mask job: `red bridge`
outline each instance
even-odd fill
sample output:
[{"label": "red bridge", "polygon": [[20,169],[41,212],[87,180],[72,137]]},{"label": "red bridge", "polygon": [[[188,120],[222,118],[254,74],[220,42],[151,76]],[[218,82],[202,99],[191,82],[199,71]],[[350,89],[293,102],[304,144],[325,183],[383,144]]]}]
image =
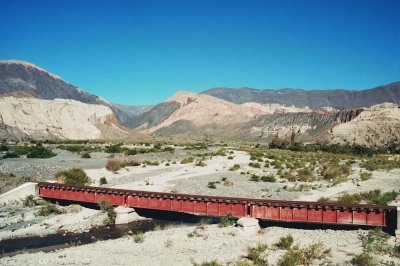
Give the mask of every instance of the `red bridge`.
[{"label": "red bridge", "polygon": [[211,196],[167,193],[131,190],[97,187],[72,185],[43,182],[38,182],[40,196],[44,198],[97,204],[99,200],[105,198],[114,206],[123,206],[135,208],[150,209],[187,213],[196,215],[213,216],[252,217],[262,220],[309,223],[356,225],[387,227],[395,229],[397,221],[397,207],[391,206],[328,203],[316,202],[269,200]]}]

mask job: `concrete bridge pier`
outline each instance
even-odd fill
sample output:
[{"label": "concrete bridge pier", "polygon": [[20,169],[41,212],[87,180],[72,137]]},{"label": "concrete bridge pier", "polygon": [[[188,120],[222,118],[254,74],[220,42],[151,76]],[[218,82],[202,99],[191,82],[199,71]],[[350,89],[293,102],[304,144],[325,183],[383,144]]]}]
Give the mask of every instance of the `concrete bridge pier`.
[{"label": "concrete bridge pier", "polygon": [[114,209],[116,214],[115,224],[127,224],[131,222],[135,221],[141,218],[135,211],[135,210],[136,209],[127,207],[121,206],[119,206]]},{"label": "concrete bridge pier", "polygon": [[251,236],[256,235],[259,231],[260,229],[259,220],[254,218],[246,217],[244,217],[237,220],[238,227],[239,225],[239,229],[244,235]]}]

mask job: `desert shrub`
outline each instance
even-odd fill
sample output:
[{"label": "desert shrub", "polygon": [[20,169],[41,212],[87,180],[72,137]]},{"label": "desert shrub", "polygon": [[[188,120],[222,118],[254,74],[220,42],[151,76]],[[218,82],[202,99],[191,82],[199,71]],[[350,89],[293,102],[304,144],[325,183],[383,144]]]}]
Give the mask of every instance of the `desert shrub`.
[{"label": "desert shrub", "polygon": [[361,237],[363,249],[366,252],[373,252],[390,253],[394,251],[394,248],[388,242],[388,241],[390,237],[387,233],[383,232],[380,228],[376,228],[376,229],[369,230],[367,235]]},{"label": "desert shrub", "polygon": [[133,235],[133,239],[135,243],[143,243],[144,241],[144,234],[141,232],[137,232],[137,233]]},{"label": "desert shrub", "polygon": [[[149,161],[145,160],[147,161],[143,161],[143,164],[150,166],[157,166],[161,163],[160,162],[156,161]],[[135,165],[128,165],[131,166],[137,166]],[[127,166],[125,163],[124,166]]]},{"label": "desert shrub", "polygon": [[[105,168],[110,171],[114,171],[113,172],[120,170],[122,168],[129,166],[138,166],[140,165],[140,161],[134,158],[132,159],[127,159],[123,160],[119,159],[109,159],[106,164]],[[158,161],[157,164],[146,160],[147,164],[154,165],[158,165],[159,163]]]},{"label": "desert shrub", "polygon": [[121,146],[121,144],[117,144],[115,145],[111,145],[105,148],[105,152],[108,153],[123,153],[124,151],[124,150]]},{"label": "desert shrub", "polygon": [[267,250],[268,246],[269,245],[260,243],[257,246],[253,247],[247,247],[247,253],[246,258],[252,261],[254,265],[268,265],[268,261],[267,258],[262,254]]},{"label": "desert shrub", "polygon": [[266,175],[268,176],[263,176],[261,177],[261,181],[266,182],[276,182],[276,178],[272,175]]},{"label": "desert shrub", "polygon": [[331,198],[327,197],[321,197],[316,201],[319,202],[326,203],[333,202],[333,200]]},{"label": "desert shrub", "polygon": [[297,249],[290,249],[278,260],[277,265],[278,266],[295,266],[304,265],[304,261],[302,251]]},{"label": "desert shrub", "polygon": [[107,213],[107,219],[104,221],[102,222],[106,225],[115,223],[116,215],[113,205],[105,198],[100,198],[98,202],[99,205],[102,212]]},{"label": "desert shrub", "polygon": [[197,161],[198,162],[194,165],[196,166],[205,167],[206,165],[203,160],[201,160]]},{"label": "desert shrub", "polygon": [[217,188],[215,184],[217,183],[215,182],[208,182],[207,187],[211,189],[216,189]]},{"label": "desert shrub", "polygon": [[194,261],[191,261],[192,265],[193,266],[223,266],[223,264],[221,264],[216,260],[212,260],[210,261],[205,261],[198,263]]},{"label": "desert shrub", "polygon": [[277,243],[276,242],[275,246],[281,249],[290,249],[293,244],[294,240],[293,236],[290,234],[289,234],[286,236],[281,237]]},{"label": "desert shrub", "polygon": [[36,203],[34,199],[34,196],[32,195],[28,195],[28,197],[27,195],[23,201],[23,206],[26,207],[33,207],[37,204]]},{"label": "desert shrub", "polygon": [[109,159],[106,164],[105,168],[110,171],[114,171],[113,172],[120,170],[122,168],[121,161],[116,159]]},{"label": "desert shrub", "polygon": [[353,194],[345,193],[338,197],[338,200],[337,198],[336,202],[344,204],[357,204],[361,202],[362,198],[359,194]]},{"label": "desert shrub", "polygon": [[51,151],[51,150],[41,146],[34,146],[30,148],[30,152],[27,155],[28,158],[50,158],[56,156],[56,154]]},{"label": "desert shrub", "polygon": [[364,192],[360,193],[360,195],[363,199],[365,201],[369,204],[386,205],[392,201],[396,199],[396,198],[399,194],[400,193],[396,191],[392,191],[383,193],[378,189],[376,189],[368,192]]},{"label": "desert shrub", "polygon": [[5,152],[7,153],[2,156],[3,159],[12,158],[19,158],[19,155],[17,153],[13,152]]},{"label": "desert shrub", "polygon": [[321,174],[324,179],[327,180],[331,181],[335,184],[347,181],[347,178],[351,171],[351,165],[347,164],[343,164],[341,165],[340,166],[338,162],[332,163],[323,164]]},{"label": "desert shrub", "polygon": [[[121,162],[122,167],[133,166],[139,166],[141,164],[139,160],[135,158],[130,158],[132,159],[126,159],[122,160],[122,164]],[[159,165],[159,162],[157,161],[150,163],[150,165]]]},{"label": "desert shrub", "polygon": [[299,170],[298,171],[298,179],[301,181],[313,181],[317,178],[313,175],[313,172],[308,168],[304,168]]},{"label": "desert shrub", "polygon": [[81,157],[82,158],[91,158],[91,157],[90,153],[86,152],[82,154]]},{"label": "desert shrub", "polygon": [[101,177],[99,180],[99,184],[102,185],[104,185],[108,183],[106,177]]},{"label": "desert shrub", "polygon": [[21,156],[21,155],[25,155],[29,153],[31,150],[32,149],[28,146],[14,146],[16,147],[12,147],[11,150],[15,153]]},{"label": "desert shrub", "polygon": [[227,227],[233,225],[235,223],[233,219],[229,217],[222,217],[219,222],[218,227],[222,228],[223,227]]},{"label": "desert shrub", "polygon": [[225,149],[219,149],[218,151],[213,153],[214,156],[226,156]]},{"label": "desert shrub", "polygon": [[257,182],[259,182],[260,181],[260,177],[258,175],[252,174],[250,177],[250,181]]},{"label": "desert shrub", "polygon": [[82,169],[76,168],[66,170],[57,172],[55,176],[56,176],[57,181],[61,183],[70,184],[84,185],[90,182],[90,179]]},{"label": "desert shrub", "polygon": [[173,153],[175,152],[175,148],[171,147],[165,147],[161,150],[164,152],[168,152]]},{"label": "desert shrub", "polygon": [[352,265],[359,266],[374,266],[378,264],[371,254],[367,252],[363,252],[354,256],[351,261]]},{"label": "desert shrub", "polygon": [[240,169],[240,165],[238,164],[234,164],[230,169],[229,167],[229,171],[235,171]]},{"label": "desert shrub", "polygon": [[400,168],[400,157],[391,157],[384,155],[379,155],[381,156],[376,156],[368,160],[361,163],[360,166],[370,171],[381,170],[390,170],[398,168]]},{"label": "desert shrub", "polygon": [[270,142],[269,147],[271,149],[285,149],[289,146],[289,142],[283,139],[278,138],[280,137],[276,137]]},{"label": "desert shrub", "polygon": [[233,160],[235,158],[232,156],[228,156],[227,159],[229,160]]},{"label": "desert shrub", "polygon": [[127,149],[125,152],[126,155],[136,155],[138,152],[138,150],[134,149]]},{"label": "desert shrub", "polygon": [[360,179],[363,181],[369,180],[372,176],[372,173],[368,172],[364,172],[360,173]]},{"label": "desert shrub", "polygon": [[9,151],[9,147],[5,144],[0,144],[0,151]]},{"label": "desert shrub", "polygon": [[184,158],[181,162],[181,164],[184,164],[193,163],[194,159],[193,157],[186,157],[188,158]]},{"label": "desert shrub", "polygon": [[254,168],[261,168],[261,167],[260,163],[256,162],[255,163],[251,162],[250,161],[249,166],[250,166]]},{"label": "desert shrub", "polygon": [[58,208],[55,204],[47,202],[45,205],[41,206],[39,210],[36,213],[37,216],[49,216],[51,214],[59,214],[64,213],[63,211]]},{"label": "desert shrub", "polygon": [[316,243],[311,244],[303,249],[302,248],[303,253],[304,263],[306,265],[312,265],[312,262],[317,259],[322,259],[327,256],[330,255],[331,255],[331,249],[325,249],[322,243],[320,242]]}]

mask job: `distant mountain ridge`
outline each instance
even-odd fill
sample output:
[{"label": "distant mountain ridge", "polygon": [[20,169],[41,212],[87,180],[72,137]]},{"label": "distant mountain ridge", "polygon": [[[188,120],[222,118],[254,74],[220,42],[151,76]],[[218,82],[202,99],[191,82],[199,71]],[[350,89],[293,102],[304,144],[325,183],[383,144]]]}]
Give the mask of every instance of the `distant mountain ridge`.
[{"label": "distant mountain ridge", "polygon": [[386,102],[400,104],[400,82],[394,82],[394,83],[365,90],[314,90],[292,89],[282,89],[276,90],[266,89],[264,90],[248,88],[213,88],[200,93],[205,94],[239,104],[249,102],[253,102],[265,104],[271,104],[275,103],[285,105],[293,105],[297,107],[302,107],[307,106],[313,109],[317,109],[325,107],[332,107],[336,109],[363,107],[367,107]]}]

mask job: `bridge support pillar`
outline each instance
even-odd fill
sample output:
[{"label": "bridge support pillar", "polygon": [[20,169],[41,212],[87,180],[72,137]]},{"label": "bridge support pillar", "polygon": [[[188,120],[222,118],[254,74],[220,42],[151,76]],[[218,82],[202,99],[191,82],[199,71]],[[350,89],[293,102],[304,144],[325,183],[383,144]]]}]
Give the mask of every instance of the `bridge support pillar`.
[{"label": "bridge support pillar", "polygon": [[114,209],[116,214],[116,217],[115,224],[127,224],[134,221],[139,219],[140,216],[137,214],[133,208],[124,207],[122,206],[118,206],[118,207]]},{"label": "bridge support pillar", "polygon": [[260,228],[258,219],[252,218],[247,218],[243,217],[238,220],[237,223],[241,232],[246,235],[250,236],[255,235],[259,232]]}]

